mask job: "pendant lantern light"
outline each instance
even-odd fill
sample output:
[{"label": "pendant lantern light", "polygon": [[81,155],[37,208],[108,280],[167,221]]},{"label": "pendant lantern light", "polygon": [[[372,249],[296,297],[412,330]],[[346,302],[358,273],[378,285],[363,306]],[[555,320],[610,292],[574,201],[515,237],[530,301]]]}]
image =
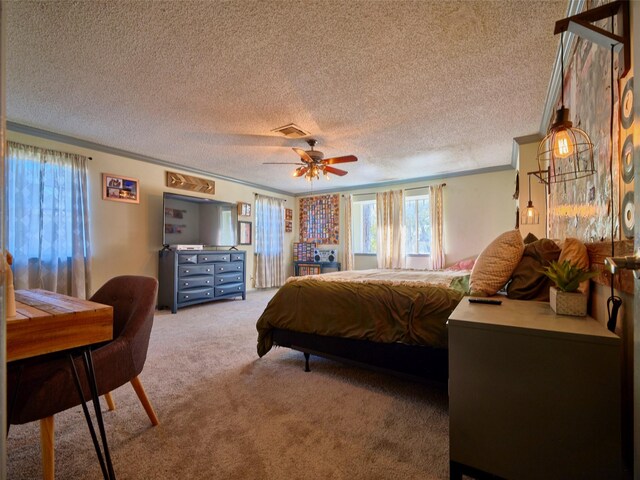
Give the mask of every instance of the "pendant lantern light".
[{"label": "pendant lantern light", "polygon": [[528,192],[529,194],[527,207],[523,211],[521,217],[520,224],[525,225],[530,225],[539,224],[539,214],[538,210],[534,207],[531,198],[531,175],[537,172],[528,172]]},{"label": "pendant lantern light", "polygon": [[569,109],[564,107],[564,35],[561,35],[561,107],[557,110],[555,121],[544,138],[539,145],[537,154],[539,178],[546,184],[560,183],[588,176],[595,173],[593,153],[593,145],[587,133],[573,125],[569,118]]}]

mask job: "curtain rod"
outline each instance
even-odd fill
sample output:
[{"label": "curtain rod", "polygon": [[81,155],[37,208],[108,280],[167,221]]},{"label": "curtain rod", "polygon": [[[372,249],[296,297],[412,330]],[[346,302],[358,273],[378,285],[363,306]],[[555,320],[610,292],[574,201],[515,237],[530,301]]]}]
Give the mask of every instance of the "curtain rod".
[{"label": "curtain rod", "polygon": [[251,192],[255,195],[253,196],[257,196],[260,195],[265,197],[274,199],[279,200],[286,202],[288,200],[277,197],[274,197],[270,196],[255,192]]},{"label": "curtain rod", "polygon": [[[355,193],[351,195],[355,196],[368,195],[372,195],[380,192],[367,192],[365,193]],[[404,191],[408,191],[420,189],[424,189],[429,187],[429,185],[425,185],[427,186],[416,187],[405,189],[402,190]],[[444,187],[448,184],[442,182],[441,186]],[[342,196],[344,197],[344,193]]]}]

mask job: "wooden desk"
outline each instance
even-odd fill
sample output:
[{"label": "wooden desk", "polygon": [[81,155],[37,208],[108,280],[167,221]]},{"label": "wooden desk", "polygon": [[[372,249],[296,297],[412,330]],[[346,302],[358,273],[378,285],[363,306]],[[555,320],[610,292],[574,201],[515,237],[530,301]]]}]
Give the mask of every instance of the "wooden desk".
[{"label": "wooden desk", "polygon": [[37,290],[16,290],[17,316],[7,318],[7,360],[12,361],[89,345],[111,340],[113,335],[113,307],[39,289]]},{"label": "wooden desk", "polygon": [[[16,290],[16,315],[7,318],[7,336],[6,345],[8,362],[74,349],[82,349],[87,376],[90,388],[104,453],[104,457],[93,426],[77,373],[73,367],[76,385],[84,413],[99,460],[104,478],[108,480],[115,479],[100,408],[90,346],[113,339],[113,307],[44,290]],[[43,477],[48,480],[54,478],[53,417],[41,420],[41,441],[43,456]],[[9,405],[9,422],[13,408],[13,400]],[[69,353],[70,364],[74,365],[73,355]],[[20,377],[15,390],[20,388]]]}]

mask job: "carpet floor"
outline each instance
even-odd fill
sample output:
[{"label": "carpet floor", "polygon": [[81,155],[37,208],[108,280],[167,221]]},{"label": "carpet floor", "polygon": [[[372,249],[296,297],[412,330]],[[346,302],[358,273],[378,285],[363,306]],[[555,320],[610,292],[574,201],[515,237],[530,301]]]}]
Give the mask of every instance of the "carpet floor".
[{"label": "carpet floor", "polygon": [[[185,308],[173,315],[166,311],[157,311],[145,368],[140,377],[161,423],[153,428],[129,383],[113,392],[117,410],[103,412],[117,479],[369,479],[448,479],[448,421],[446,392],[434,387],[312,356],[311,373],[303,372],[303,354],[282,348],[274,349],[261,359],[256,355],[256,321],[275,291],[249,292],[246,301],[232,300]],[[56,479],[101,479],[101,472],[80,407],[55,415]],[[27,425],[12,426],[7,441],[9,478],[17,480],[42,478],[38,421]]]}]

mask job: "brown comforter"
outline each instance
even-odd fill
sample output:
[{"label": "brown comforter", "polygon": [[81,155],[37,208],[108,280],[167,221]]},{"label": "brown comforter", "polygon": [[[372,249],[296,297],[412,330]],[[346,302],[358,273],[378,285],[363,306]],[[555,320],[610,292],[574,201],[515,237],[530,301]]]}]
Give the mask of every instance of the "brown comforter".
[{"label": "brown comforter", "polygon": [[367,282],[357,281],[328,281],[310,276],[291,280],[278,290],[257,322],[258,338],[257,348],[259,356],[265,355],[273,346],[272,329],[276,328],[327,336],[343,337],[388,343],[420,344],[440,348],[447,348],[447,336],[446,323],[449,316],[464,294],[464,282],[454,281],[455,289],[427,283],[388,281]]}]

